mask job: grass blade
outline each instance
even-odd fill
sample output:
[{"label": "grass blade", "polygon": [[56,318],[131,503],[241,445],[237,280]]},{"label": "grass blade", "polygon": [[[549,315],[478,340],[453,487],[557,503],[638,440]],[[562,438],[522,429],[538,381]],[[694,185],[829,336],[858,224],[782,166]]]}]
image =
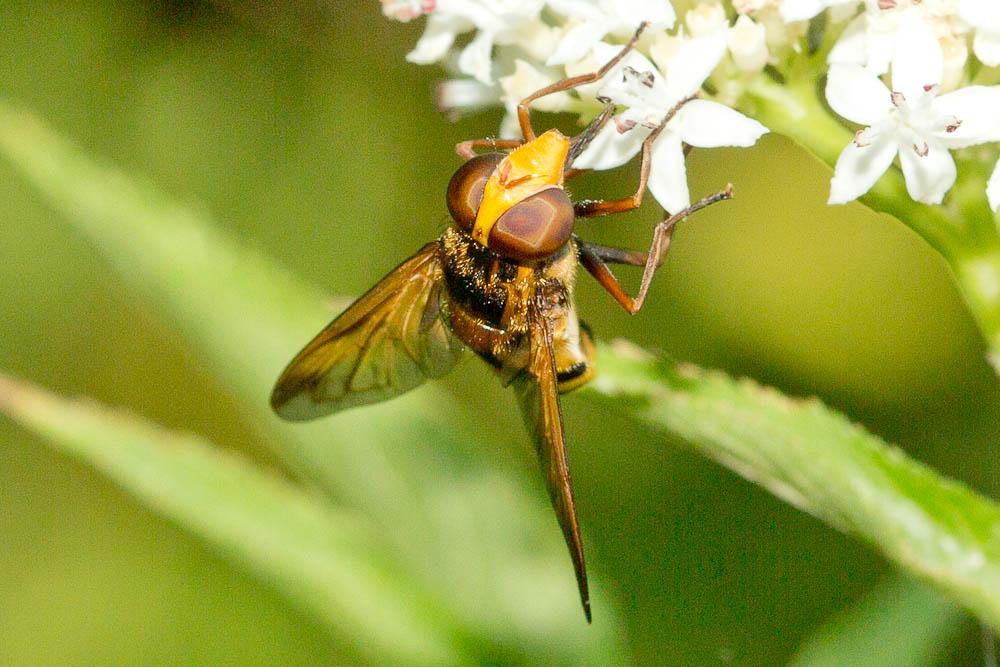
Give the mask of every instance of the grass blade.
[{"label": "grass blade", "polygon": [[64,399],[0,375],[0,411],[41,436],[57,449],[94,467],[159,513],[206,540],[216,550],[275,587],[295,605],[313,616],[368,659],[441,664],[461,662],[458,643],[427,601],[399,585],[402,580],[381,555],[386,549],[374,538],[366,522],[333,509],[277,477],[260,472],[236,456],[224,452],[196,436],[172,433],[155,425],[94,403]]},{"label": "grass blade", "polygon": [[960,609],[932,588],[901,577],[893,577],[877,585],[860,600],[824,624],[803,643],[790,663],[790,667],[863,667],[874,664],[898,667],[929,667],[940,664],[957,637],[970,623]]},{"label": "grass blade", "polygon": [[625,343],[601,350],[601,373],[585,394],[608,403],[658,431],[685,440],[698,451],[838,529],[861,538],[915,577],[931,583],[996,627],[1000,627],[1000,506],[954,481],[946,479],[815,400],[795,400],[748,380],[736,381],[721,373],[662,362]]}]

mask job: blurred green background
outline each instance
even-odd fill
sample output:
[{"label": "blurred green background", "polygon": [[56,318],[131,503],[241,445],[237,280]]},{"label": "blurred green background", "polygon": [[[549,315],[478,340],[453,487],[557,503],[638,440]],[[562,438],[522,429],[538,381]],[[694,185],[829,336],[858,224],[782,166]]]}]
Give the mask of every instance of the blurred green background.
[{"label": "blurred green background", "polygon": [[[445,218],[443,188],[459,161],[451,148],[459,140],[493,134],[500,115],[492,113],[451,122],[434,112],[432,90],[441,70],[407,64],[404,57],[423,27],[385,22],[377,2],[148,2],[7,2],[0,4],[0,94],[31,109],[90,152],[209,212],[242,240],[335,295],[357,294],[441,229]],[[642,313],[630,318],[585,276],[579,284],[580,311],[600,338],[625,337],[678,358],[752,377],[795,395],[816,395],[921,460],[993,497],[1000,495],[1000,391],[943,262],[904,226],[857,206],[827,208],[828,170],[779,137],[767,137],[755,149],[695,151],[689,159],[692,192],[700,196],[733,181],[738,197],[690,220],[677,234],[670,259]],[[577,498],[592,571],[626,621],[623,640],[635,663],[773,665],[787,660],[810,633],[892,573],[876,555],[730,473],[570,396],[564,401]],[[336,661],[340,647],[269,588],[237,570],[82,466],[67,460],[5,421],[0,431],[0,665],[178,664],[319,664]],[[0,368],[57,390],[127,407],[167,426],[195,432],[274,466],[258,436],[178,337],[113,276],[93,248],[69,230],[9,165],[0,161]],[[481,365],[470,362],[443,382],[469,414],[488,414],[483,441],[496,445],[482,456],[515,475],[538,475],[512,400]],[[582,236],[643,248],[657,212],[650,207],[635,215],[581,223]],[[975,664],[980,660],[978,627],[966,620],[921,664]],[[634,181],[634,169],[588,176],[574,187],[581,196],[626,193]]]}]

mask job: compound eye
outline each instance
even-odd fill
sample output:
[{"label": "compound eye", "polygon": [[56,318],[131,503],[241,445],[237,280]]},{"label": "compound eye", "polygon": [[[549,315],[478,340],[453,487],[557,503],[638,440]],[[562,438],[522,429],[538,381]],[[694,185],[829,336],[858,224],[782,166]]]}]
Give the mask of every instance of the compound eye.
[{"label": "compound eye", "polygon": [[504,157],[502,153],[485,153],[474,157],[466,161],[455,173],[450,180],[447,190],[447,205],[452,218],[466,231],[472,230],[483,195],[486,183]]},{"label": "compound eye", "polygon": [[575,220],[574,207],[567,193],[560,187],[551,187],[530,196],[513,206],[498,219],[489,236],[489,247],[506,257],[517,260],[540,260],[550,256],[563,247],[570,238]]}]

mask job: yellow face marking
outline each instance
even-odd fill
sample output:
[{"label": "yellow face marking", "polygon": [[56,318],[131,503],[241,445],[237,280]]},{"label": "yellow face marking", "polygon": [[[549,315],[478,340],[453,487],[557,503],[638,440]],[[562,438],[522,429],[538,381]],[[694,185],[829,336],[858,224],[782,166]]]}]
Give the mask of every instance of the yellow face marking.
[{"label": "yellow face marking", "polygon": [[484,246],[488,245],[489,234],[499,217],[517,203],[547,187],[562,184],[564,163],[570,146],[570,140],[556,129],[551,129],[529,142],[513,150],[498,166],[485,185],[482,199],[472,231],[473,238]]},{"label": "yellow face marking", "polygon": [[526,280],[531,277],[534,272],[533,268],[529,266],[519,266],[517,270],[516,276],[517,280],[522,281]]}]

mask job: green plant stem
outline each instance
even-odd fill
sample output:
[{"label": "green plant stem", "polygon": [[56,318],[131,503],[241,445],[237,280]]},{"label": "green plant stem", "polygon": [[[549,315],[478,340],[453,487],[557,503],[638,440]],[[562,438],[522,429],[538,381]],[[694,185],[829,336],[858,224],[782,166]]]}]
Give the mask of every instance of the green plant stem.
[{"label": "green plant stem", "polygon": [[720,373],[658,360],[625,343],[599,349],[599,376],[581,395],[615,401],[612,409],[628,414],[657,431],[690,444],[699,453],[722,464],[843,532],[860,537],[901,568],[943,590],[995,627],[1000,625],[1000,506],[943,477],[813,399],[795,400],[748,380],[736,381]]},{"label": "green plant stem", "polygon": [[[986,202],[981,177],[975,168],[963,169],[963,174],[972,171],[972,177],[967,184],[957,183],[945,205],[932,206],[913,201],[907,192],[902,173],[894,166],[859,201],[873,210],[891,215],[910,228],[941,254],[953,271],[958,289],[987,343],[991,360],[1000,373],[1000,260],[1000,241],[995,220]],[[742,106],[744,111],[758,119],[775,132],[791,139],[832,167],[843,149],[853,138],[851,131],[837,120],[823,103],[820,90],[810,75],[791,76],[786,84],[760,76],[750,84]]]}]

